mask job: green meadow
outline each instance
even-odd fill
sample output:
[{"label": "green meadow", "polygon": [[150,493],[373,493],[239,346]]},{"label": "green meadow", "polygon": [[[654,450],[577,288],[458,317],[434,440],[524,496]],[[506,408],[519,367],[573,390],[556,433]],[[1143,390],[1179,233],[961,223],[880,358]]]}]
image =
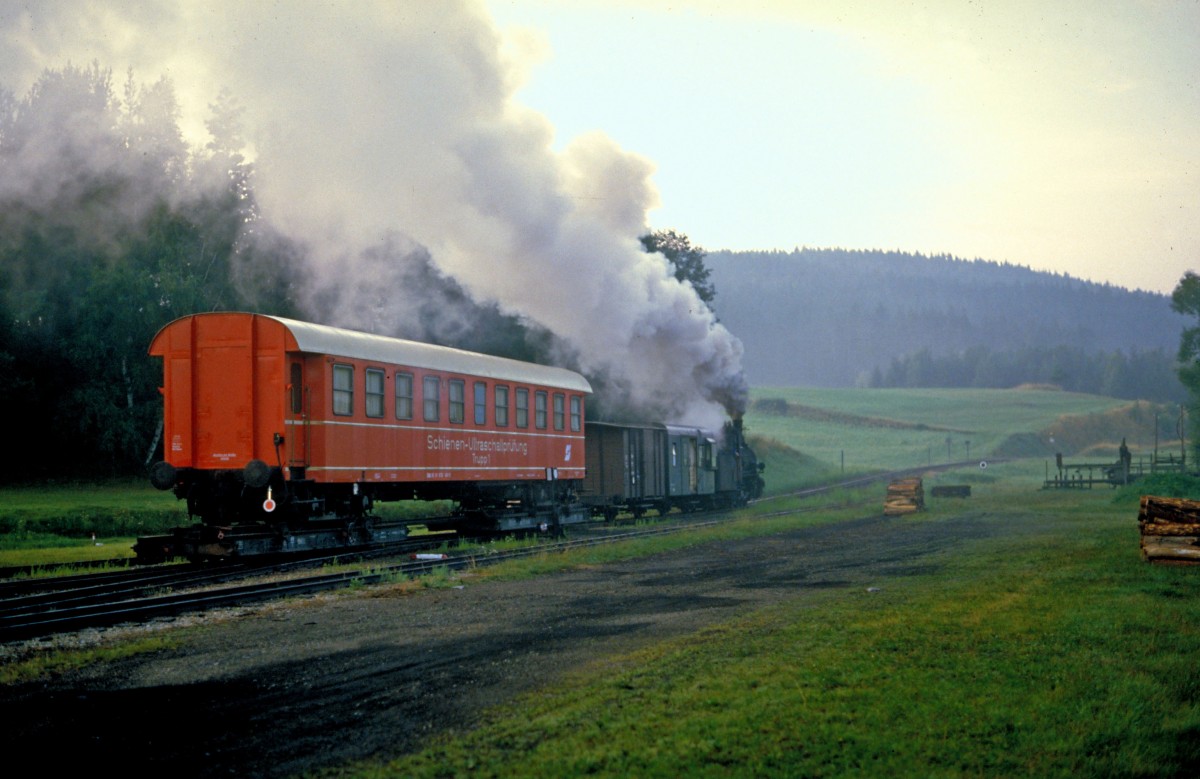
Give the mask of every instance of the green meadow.
[{"label": "green meadow", "polygon": [[141,480],[98,483],[70,483],[12,486],[0,488],[0,566],[33,565],[59,565],[73,562],[131,557],[135,537],[165,532],[169,528],[186,522],[186,511],[173,495],[156,490]]},{"label": "green meadow", "polygon": [[1178,408],[1047,389],[956,390],[756,388],[745,424],[752,434],[774,439],[821,463],[827,471],[854,473],[1003,457],[1053,459],[1056,453],[1114,459],[1123,437],[1136,454],[1150,455],[1154,442],[1155,416],[1160,417],[1160,448],[1178,447],[1175,420]]}]

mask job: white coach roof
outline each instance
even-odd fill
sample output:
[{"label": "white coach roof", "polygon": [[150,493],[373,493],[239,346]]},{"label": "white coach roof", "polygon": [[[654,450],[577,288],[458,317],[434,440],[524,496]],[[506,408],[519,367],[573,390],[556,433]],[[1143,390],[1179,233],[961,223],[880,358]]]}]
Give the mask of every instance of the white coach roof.
[{"label": "white coach roof", "polygon": [[280,323],[291,333],[302,352],[378,362],[514,382],[541,385],[567,390],[588,393],[592,391],[590,384],[582,375],[566,369],[471,352],[463,350],[271,316],[259,315]]}]

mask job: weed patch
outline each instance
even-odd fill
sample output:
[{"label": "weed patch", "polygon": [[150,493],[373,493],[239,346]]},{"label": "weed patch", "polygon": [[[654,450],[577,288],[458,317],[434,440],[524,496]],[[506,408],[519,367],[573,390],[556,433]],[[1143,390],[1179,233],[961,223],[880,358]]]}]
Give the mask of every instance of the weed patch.
[{"label": "weed patch", "polygon": [[178,640],[162,636],[153,636],[129,640],[123,640],[86,649],[67,649],[33,654],[27,658],[14,660],[0,664],[0,685],[11,685],[32,682],[63,674],[94,664],[114,661],[139,654],[166,650],[176,645]]}]

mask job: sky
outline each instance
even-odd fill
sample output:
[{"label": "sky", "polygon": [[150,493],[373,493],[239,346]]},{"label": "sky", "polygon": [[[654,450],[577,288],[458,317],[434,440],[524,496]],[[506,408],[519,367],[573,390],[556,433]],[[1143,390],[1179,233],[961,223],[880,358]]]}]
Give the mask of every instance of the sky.
[{"label": "sky", "polygon": [[[249,137],[261,166],[264,199],[301,230],[319,227],[332,244],[369,218],[374,229],[395,217],[401,230],[437,250],[450,271],[465,268],[464,247],[440,247],[434,228],[465,229],[446,218],[440,173],[388,190],[405,168],[378,164],[377,145],[430,144],[454,135],[454,122],[493,123],[515,139],[488,163],[512,178],[528,171],[526,200],[506,200],[536,207],[533,188],[571,176],[584,144],[621,160],[600,196],[576,180],[574,201],[620,196],[621,175],[629,186],[628,225],[678,229],[707,250],[790,249],[798,246],[887,249],[1009,262],[1137,289],[1170,292],[1186,270],[1200,267],[1200,2],[1189,0],[966,0],[846,2],[835,0],[461,0],[452,3],[219,0],[92,2],[86,0],[0,0],[0,82],[20,97],[44,68],[98,60],[121,77],[131,67],[144,82],[166,74],[179,92],[191,141],[204,144],[204,113],[221,86],[232,89],[251,109]],[[422,87],[424,67],[432,85],[473,81],[464,93]],[[333,225],[317,192],[346,205]],[[468,116],[448,102],[447,95],[473,102]],[[356,136],[334,155],[338,129]],[[462,143],[437,157],[458,164]],[[328,112],[342,110],[338,127],[325,127]],[[430,161],[409,155],[403,163],[418,169]],[[486,283],[502,285],[509,276],[495,273]]]},{"label": "sky", "polygon": [[1191,0],[852,2],[743,0],[663,2],[488,0],[496,24],[523,43],[531,65],[516,98],[553,122],[557,144],[594,129],[653,162],[661,206],[649,213],[652,226],[677,228],[707,249],[790,249],[799,246],[888,249],[1004,261],[1131,288],[1170,292],[1186,270],[1200,268],[1200,4]]}]

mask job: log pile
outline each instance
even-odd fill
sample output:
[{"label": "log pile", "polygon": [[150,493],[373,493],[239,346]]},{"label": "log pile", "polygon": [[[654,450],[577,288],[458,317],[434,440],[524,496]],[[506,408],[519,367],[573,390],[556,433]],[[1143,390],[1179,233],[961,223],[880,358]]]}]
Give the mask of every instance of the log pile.
[{"label": "log pile", "polygon": [[971,495],[971,485],[940,485],[931,488],[931,496],[936,498],[940,497],[967,498]]},{"label": "log pile", "polygon": [[917,477],[892,480],[888,487],[884,508],[884,516],[895,516],[909,514],[924,510],[924,494],[922,478]]},{"label": "log pile", "polygon": [[1138,518],[1141,540],[1141,552],[1143,559],[1153,563],[1168,564],[1200,564],[1200,501],[1152,496],[1142,496]]}]

